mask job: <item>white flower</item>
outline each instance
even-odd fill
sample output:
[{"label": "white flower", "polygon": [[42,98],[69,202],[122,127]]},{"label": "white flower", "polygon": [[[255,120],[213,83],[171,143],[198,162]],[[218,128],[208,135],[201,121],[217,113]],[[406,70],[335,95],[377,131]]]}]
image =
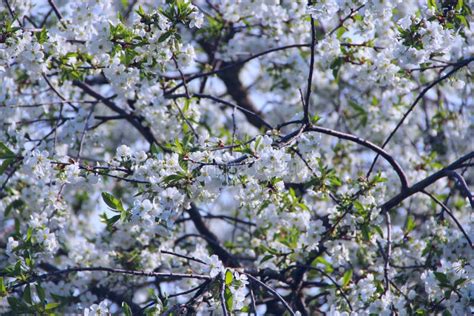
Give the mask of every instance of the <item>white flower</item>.
[{"label": "white flower", "polygon": [[140,163],[145,161],[147,159],[147,155],[145,151],[137,151],[133,156],[134,159],[136,163]]},{"label": "white flower", "polygon": [[80,169],[79,164],[80,163],[76,162],[75,163],[67,165],[64,169],[65,169],[66,177],[68,182],[73,183],[77,182],[79,178],[80,173]]},{"label": "white flower", "polygon": [[224,267],[223,264],[216,255],[211,255],[207,261],[207,262],[209,266],[209,273],[210,277],[214,278],[215,277],[224,271]]},{"label": "white flower", "polygon": [[105,301],[102,301],[98,304],[94,304],[84,310],[84,316],[104,316],[109,315],[109,308],[110,302],[107,300],[103,300]]},{"label": "white flower", "polygon": [[121,145],[116,149],[116,153],[118,157],[122,158],[126,158],[130,156],[131,154],[131,149],[126,145]]},{"label": "white flower", "polygon": [[190,27],[193,28],[195,27],[200,29],[204,21],[204,17],[202,13],[198,11],[197,12],[197,8],[195,8],[195,11],[190,14],[190,20],[191,18]]},{"label": "white flower", "polygon": [[6,248],[6,253],[8,256],[12,256],[14,249],[19,246],[19,242],[14,239],[13,237],[9,237],[8,240]]}]

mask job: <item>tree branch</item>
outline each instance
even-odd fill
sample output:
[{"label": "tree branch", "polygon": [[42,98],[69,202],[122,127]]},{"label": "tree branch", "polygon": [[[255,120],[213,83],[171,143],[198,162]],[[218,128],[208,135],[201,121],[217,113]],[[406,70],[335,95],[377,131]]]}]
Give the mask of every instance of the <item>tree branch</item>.
[{"label": "tree branch", "polygon": [[401,191],[400,193],[383,204],[381,207],[384,212],[388,211],[400,203],[407,198],[421,191],[438,180],[449,175],[451,171],[460,168],[464,162],[474,158],[474,151],[460,158],[448,166],[418,182],[412,186]]},{"label": "tree branch", "polygon": [[356,136],[337,131],[322,127],[316,126],[310,126],[305,129],[311,131],[317,132],[333,136],[342,139],[348,140],[356,143],[370,149],[375,152],[379,155],[383,157],[393,168],[397,174],[401,182],[402,192],[406,190],[408,186],[408,181],[405,173],[401,167],[392,156],[383,149],[372,143],[371,142]]},{"label": "tree branch", "polygon": [[216,235],[212,232],[211,232],[202,219],[198,209],[193,203],[190,208],[186,211],[189,215],[199,233],[203,235],[208,242],[208,245],[226,266],[235,267],[240,267],[240,264],[236,258],[231,254],[223,247],[221,246],[219,241]]},{"label": "tree branch", "polygon": [[159,146],[163,150],[169,153],[169,149],[166,148],[159,143],[154,136],[150,128],[143,126],[136,117],[128,113],[123,109],[118,106],[112,101],[96,92],[86,84],[82,82],[78,81],[73,81],[73,84],[83,90],[87,94],[102,102],[105,105],[113,111],[124,117],[131,124],[139,131],[150,144],[155,144]]},{"label": "tree branch", "polygon": [[464,229],[460,223],[456,218],[451,210],[442,202],[433,195],[428,192],[424,190],[420,191],[425,194],[431,198],[437,204],[442,207],[444,211],[448,214],[458,227],[465,237],[468,243],[471,248],[474,248],[474,246],[468,234]]}]

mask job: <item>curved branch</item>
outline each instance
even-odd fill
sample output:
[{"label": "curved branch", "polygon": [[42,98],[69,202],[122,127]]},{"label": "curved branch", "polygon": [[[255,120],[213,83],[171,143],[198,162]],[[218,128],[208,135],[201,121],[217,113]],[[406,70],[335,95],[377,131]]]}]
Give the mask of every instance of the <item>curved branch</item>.
[{"label": "curved branch", "polygon": [[458,181],[458,185],[461,192],[464,197],[468,199],[471,206],[474,210],[474,201],[473,196],[465,180],[462,175],[453,170],[449,170],[447,171],[446,172],[448,177],[457,179]]},{"label": "curved branch", "polygon": [[474,246],[469,236],[460,223],[456,218],[451,210],[442,202],[433,195],[428,192],[424,190],[420,191],[428,196],[437,204],[442,207],[444,211],[448,214],[458,227],[465,237],[471,248],[474,248]]},{"label": "curved branch", "polygon": [[207,241],[209,246],[218,257],[223,261],[226,266],[239,267],[240,265],[237,259],[231,254],[223,247],[221,245],[216,235],[211,231],[209,229],[204,222],[200,213],[197,207],[192,204],[190,208],[186,211],[189,215],[199,233],[206,238],[203,238]]},{"label": "curved branch", "polygon": [[290,313],[292,316],[296,315],[295,313],[288,304],[282,296],[276,291],[269,286],[264,283],[256,278],[250,274],[249,273],[245,273],[246,276],[247,274],[247,277],[259,285],[267,290],[275,296],[282,302],[285,307]]},{"label": "curved branch", "polygon": [[474,158],[474,151],[460,158],[448,166],[418,182],[411,187],[407,188],[397,195],[386,202],[381,206],[382,211],[388,211],[400,203],[407,198],[415,194],[424,190],[424,189],[438,180],[442,178],[450,175],[451,171],[460,168],[463,164],[465,162],[473,158]]},{"label": "curved branch", "polygon": [[395,159],[383,149],[367,140],[361,138],[353,135],[337,131],[322,127],[316,126],[308,126],[306,130],[325,134],[336,137],[342,139],[348,140],[363,146],[370,149],[375,152],[379,155],[383,157],[393,168],[397,174],[400,180],[402,188],[402,193],[406,190],[408,186],[408,181],[406,175],[403,170],[401,166],[397,163]]}]

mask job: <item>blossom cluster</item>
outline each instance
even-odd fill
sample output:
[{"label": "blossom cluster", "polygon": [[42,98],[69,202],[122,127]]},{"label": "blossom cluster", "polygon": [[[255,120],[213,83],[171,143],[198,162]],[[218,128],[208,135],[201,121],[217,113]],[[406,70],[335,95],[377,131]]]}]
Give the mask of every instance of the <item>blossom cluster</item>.
[{"label": "blossom cluster", "polygon": [[474,306],[473,231],[473,120],[474,20],[471,1],[279,0],[56,1],[8,0],[0,3],[0,256],[0,313],[39,314],[130,315],[189,314],[390,315],[468,315]]}]

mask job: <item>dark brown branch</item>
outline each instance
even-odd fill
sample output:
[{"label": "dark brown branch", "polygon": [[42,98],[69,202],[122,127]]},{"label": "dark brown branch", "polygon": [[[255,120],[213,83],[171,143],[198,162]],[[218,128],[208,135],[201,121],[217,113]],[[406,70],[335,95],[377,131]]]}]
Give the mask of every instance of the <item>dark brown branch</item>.
[{"label": "dark brown branch", "polygon": [[155,138],[151,130],[147,127],[143,126],[139,120],[134,116],[128,113],[123,109],[118,106],[112,101],[109,99],[104,97],[95,91],[86,84],[82,82],[78,81],[73,81],[73,84],[83,90],[87,94],[102,102],[105,105],[113,111],[124,117],[131,124],[139,131],[150,144],[157,144],[159,147],[167,152],[169,151],[168,149],[163,147]]},{"label": "dark brown branch", "polygon": [[260,286],[267,290],[272,294],[279,300],[282,302],[285,307],[290,313],[292,315],[296,315],[294,311],[292,309],[288,304],[284,298],[276,291],[269,286],[264,283],[253,276],[251,274],[245,273],[249,279],[250,279],[256,283]]},{"label": "dark brown branch", "polygon": [[334,286],[338,289],[341,294],[341,295],[348,305],[351,311],[353,310],[351,303],[341,286],[327,273],[320,269],[316,267],[305,265],[297,266],[300,267],[310,270],[314,270],[317,271],[329,279]]},{"label": "dark brown branch", "polygon": [[474,246],[469,236],[462,226],[461,224],[456,218],[451,210],[442,202],[433,195],[428,192],[424,190],[420,191],[425,194],[431,198],[435,203],[442,207],[442,208],[451,218],[455,223],[460,230],[462,232],[471,248],[474,248]]},{"label": "dark brown branch", "polygon": [[198,209],[195,205],[191,205],[191,207],[186,211],[190,216],[198,232],[204,236],[206,241],[208,241],[208,244],[216,255],[220,258],[226,266],[235,267],[240,267],[240,264],[237,259],[224,248],[221,246],[219,241],[216,235],[212,232],[211,232],[202,219],[202,217]]},{"label": "dark brown branch", "polygon": [[50,5],[55,14],[60,22],[63,26],[64,28],[68,28],[67,27],[63,20],[63,17],[58,8],[54,0],[48,0],[48,2]]},{"label": "dark brown branch", "polygon": [[423,190],[440,179],[444,177],[449,176],[450,172],[459,168],[463,165],[463,163],[473,158],[474,158],[474,152],[472,152],[460,158],[448,166],[418,182],[412,186],[401,191],[400,193],[383,204],[381,207],[383,211],[387,211],[391,209],[409,197]]},{"label": "dark brown branch", "polygon": [[465,180],[462,175],[453,170],[450,170],[446,171],[448,177],[453,178],[455,178],[458,182],[458,186],[463,196],[468,199],[471,206],[474,210],[474,201],[473,196]]},{"label": "dark brown branch", "polygon": [[314,26],[315,21],[311,15],[310,21],[311,25],[311,54],[310,61],[308,78],[307,83],[307,88],[305,100],[303,105],[304,109],[304,116],[303,120],[307,125],[310,122],[309,117],[310,95],[311,96],[312,83],[314,67],[315,53],[316,37],[315,24]]}]

